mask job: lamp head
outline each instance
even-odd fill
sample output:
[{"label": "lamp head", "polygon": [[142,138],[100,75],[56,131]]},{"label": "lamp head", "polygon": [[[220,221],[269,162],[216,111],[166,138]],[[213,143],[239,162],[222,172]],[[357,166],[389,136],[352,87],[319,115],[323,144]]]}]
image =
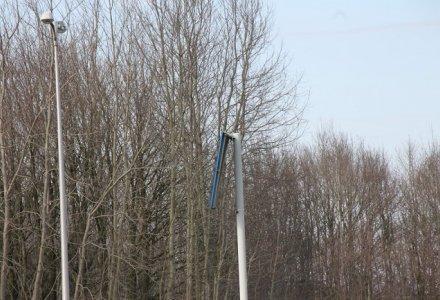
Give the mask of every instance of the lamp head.
[{"label": "lamp head", "polygon": [[54,21],[53,16],[51,11],[47,11],[43,13],[40,16],[40,21],[45,24],[49,24],[53,22]]}]

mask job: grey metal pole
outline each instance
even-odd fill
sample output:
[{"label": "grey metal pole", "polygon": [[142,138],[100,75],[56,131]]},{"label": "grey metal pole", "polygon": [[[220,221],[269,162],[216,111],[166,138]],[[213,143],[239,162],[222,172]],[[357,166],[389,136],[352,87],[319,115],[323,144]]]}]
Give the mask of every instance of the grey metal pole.
[{"label": "grey metal pole", "polygon": [[237,238],[239,274],[239,284],[240,300],[248,300],[247,281],[246,247],[245,229],[244,202],[243,182],[242,159],[242,150],[241,137],[239,133],[234,133],[229,135],[234,139],[234,147],[235,181],[236,205]]},{"label": "grey metal pole", "polygon": [[64,150],[62,134],[62,117],[60,93],[58,63],[58,42],[57,29],[53,23],[51,25],[53,36],[54,59],[55,71],[56,101],[57,123],[58,151],[59,177],[60,208],[60,218],[61,240],[61,266],[62,288],[62,299],[67,300],[70,298],[69,285],[68,258],[68,235],[67,212],[67,206],[65,190],[65,181],[64,158]]}]

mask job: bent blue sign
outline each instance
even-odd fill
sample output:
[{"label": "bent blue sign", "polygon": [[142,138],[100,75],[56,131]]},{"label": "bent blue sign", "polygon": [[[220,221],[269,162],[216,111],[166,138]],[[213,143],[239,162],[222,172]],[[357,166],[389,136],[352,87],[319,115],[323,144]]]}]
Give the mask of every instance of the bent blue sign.
[{"label": "bent blue sign", "polygon": [[221,132],[219,139],[218,147],[213,172],[211,185],[209,201],[209,207],[213,209],[216,205],[218,190],[221,178],[221,173],[224,163],[226,150],[228,145],[229,137],[225,132]]}]

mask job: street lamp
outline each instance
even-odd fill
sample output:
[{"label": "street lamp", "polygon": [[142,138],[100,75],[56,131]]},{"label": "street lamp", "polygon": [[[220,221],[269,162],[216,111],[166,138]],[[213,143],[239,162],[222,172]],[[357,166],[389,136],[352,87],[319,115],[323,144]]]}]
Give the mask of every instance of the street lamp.
[{"label": "street lamp", "polygon": [[63,33],[68,29],[63,21],[54,21],[53,16],[51,11],[47,11],[40,15],[40,21],[44,24],[49,24],[51,28],[54,53],[56,101],[57,123],[58,151],[59,175],[60,210],[61,246],[61,266],[62,288],[62,300],[68,300],[70,296],[69,289],[68,257],[68,247],[67,243],[68,239],[67,210],[67,205],[65,193],[64,156],[62,133],[62,119],[59,80],[58,63],[58,34]]}]

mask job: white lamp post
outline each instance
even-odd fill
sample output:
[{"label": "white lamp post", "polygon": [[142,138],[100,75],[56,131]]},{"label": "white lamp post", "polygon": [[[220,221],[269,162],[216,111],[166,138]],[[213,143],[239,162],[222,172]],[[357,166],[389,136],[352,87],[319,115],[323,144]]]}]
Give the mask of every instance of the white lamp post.
[{"label": "white lamp post", "polygon": [[59,81],[58,62],[58,33],[64,33],[67,29],[66,25],[61,21],[54,21],[53,16],[51,11],[45,11],[40,17],[41,22],[45,24],[49,24],[51,28],[54,53],[55,76],[56,96],[57,127],[58,147],[59,179],[60,207],[61,249],[61,266],[62,288],[62,300],[68,300],[70,296],[69,289],[68,256],[68,236],[67,213],[67,205],[65,193],[64,149],[62,135],[62,118]]},{"label": "white lamp post", "polygon": [[233,133],[229,135],[234,141],[234,156],[235,178],[236,210],[237,242],[239,273],[239,284],[240,300],[248,300],[247,281],[246,247],[245,226],[245,216],[244,201],[243,182],[242,159],[242,141],[240,133]]}]

